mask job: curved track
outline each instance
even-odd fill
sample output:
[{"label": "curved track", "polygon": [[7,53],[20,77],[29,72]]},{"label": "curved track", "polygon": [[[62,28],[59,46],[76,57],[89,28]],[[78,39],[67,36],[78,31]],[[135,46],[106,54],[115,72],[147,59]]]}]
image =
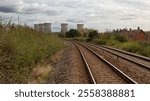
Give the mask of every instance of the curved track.
[{"label": "curved track", "polygon": [[150,58],[142,56],[127,52],[117,49],[108,47],[106,46],[99,46],[91,44],[90,45],[100,49],[114,55],[118,57],[126,60],[140,66],[150,71]]},{"label": "curved track", "polygon": [[[78,49],[80,53],[85,64],[88,71],[89,76],[90,74],[90,79],[93,81],[91,82],[95,84],[98,83],[124,83],[137,84],[137,82],[132,79],[127,75],[120,70],[115,66],[109,62],[97,53],[88,47],[82,44],[74,42],[74,43]],[[91,60],[94,59],[96,60]],[[88,56],[89,55],[91,56]]]},{"label": "curved track", "polygon": [[[101,56],[111,63],[117,67],[127,75],[131,78],[133,79],[137,82],[141,84],[149,84],[150,82],[150,63],[149,58],[142,56],[137,55],[132,53],[126,52],[118,49],[112,48],[105,46],[99,46],[91,44],[83,43],[80,42],[80,44],[84,45],[84,46],[88,47],[99,54]],[[106,47],[108,48],[105,48]],[[131,54],[133,55],[130,55]]]}]

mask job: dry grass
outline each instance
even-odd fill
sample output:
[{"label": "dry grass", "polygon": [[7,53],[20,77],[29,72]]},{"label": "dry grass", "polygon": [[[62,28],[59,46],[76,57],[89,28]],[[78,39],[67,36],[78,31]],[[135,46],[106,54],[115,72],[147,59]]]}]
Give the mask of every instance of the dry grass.
[{"label": "dry grass", "polygon": [[49,75],[53,70],[52,66],[50,65],[52,64],[47,64],[43,65],[39,65],[33,69],[31,74],[29,76],[28,83],[31,84],[42,84],[40,83],[44,84],[42,83],[47,83],[47,80]]},{"label": "dry grass", "polygon": [[63,42],[60,38],[55,35],[49,35],[45,33],[38,33],[29,28],[25,27],[20,27],[12,29],[4,33],[2,28],[0,28],[0,37],[3,36],[5,36],[4,37],[0,44],[0,83],[27,83],[28,81],[28,75],[31,74],[32,70],[37,64],[44,63],[48,61],[49,63],[51,60],[51,56],[64,47]]}]

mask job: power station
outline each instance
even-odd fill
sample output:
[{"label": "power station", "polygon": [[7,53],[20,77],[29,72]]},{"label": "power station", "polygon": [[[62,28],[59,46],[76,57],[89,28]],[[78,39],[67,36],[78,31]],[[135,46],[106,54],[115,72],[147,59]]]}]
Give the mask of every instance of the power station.
[{"label": "power station", "polygon": [[44,25],[45,24],[41,23],[39,25],[39,32],[44,32]]},{"label": "power station", "polygon": [[61,26],[61,32],[62,34],[66,34],[66,33],[68,30],[68,24],[66,23],[62,23]]},{"label": "power station", "polygon": [[47,33],[51,33],[51,23],[44,23],[44,32]]},{"label": "power station", "polygon": [[34,28],[36,32],[37,31],[38,33],[39,29],[39,24],[34,24]]},{"label": "power station", "polygon": [[[47,33],[51,33],[52,31],[52,27],[51,29],[52,25],[51,23],[41,23],[39,24],[34,24],[34,30],[37,31]],[[61,23],[61,31],[59,31],[63,34],[67,34],[66,33],[68,30],[68,23]],[[84,24],[77,24],[77,29],[82,35],[84,32]]]},{"label": "power station", "polygon": [[77,29],[82,35],[84,32],[84,24],[77,24]]}]

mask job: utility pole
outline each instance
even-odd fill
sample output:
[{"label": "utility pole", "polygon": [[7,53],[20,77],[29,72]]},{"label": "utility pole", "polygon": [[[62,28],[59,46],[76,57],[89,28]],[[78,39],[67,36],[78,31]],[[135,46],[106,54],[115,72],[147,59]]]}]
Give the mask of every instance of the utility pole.
[{"label": "utility pole", "polygon": [[0,15],[0,24],[2,24],[2,17]]},{"label": "utility pole", "polygon": [[18,15],[18,25],[20,25],[20,19]]}]

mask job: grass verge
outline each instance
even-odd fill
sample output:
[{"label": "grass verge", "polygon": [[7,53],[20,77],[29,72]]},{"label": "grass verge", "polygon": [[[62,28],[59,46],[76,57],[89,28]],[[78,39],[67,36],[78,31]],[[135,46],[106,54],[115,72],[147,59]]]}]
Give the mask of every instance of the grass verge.
[{"label": "grass verge", "polygon": [[37,64],[51,61],[51,56],[58,51],[63,47],[64,47],[63,42],[60,38],[55,35],[43,33],[38,33],[29,28],[21,27],[16,28],[18,29],[12,29],[4,33],[2,27],[0,30],[0,37],[3,37],[3,39],[0,39],[0,79],[0,83],[27,83],[28,79],[27,77],[31,72],[31,71]]},{"label": "grass verge", "polygon": [[[110,35],[106,36],[100,36],[96,38],[95,38],[90,42],[98,44],[103,45],[111,46],[117,48],[130,52],[135,53],[148,57],[150,57],[150,42],[146,42],[134,41],[128,41],[126,37],[117,35]],[[86,39],[88,38],[76,38],[76,40],[87,41]]]}]

